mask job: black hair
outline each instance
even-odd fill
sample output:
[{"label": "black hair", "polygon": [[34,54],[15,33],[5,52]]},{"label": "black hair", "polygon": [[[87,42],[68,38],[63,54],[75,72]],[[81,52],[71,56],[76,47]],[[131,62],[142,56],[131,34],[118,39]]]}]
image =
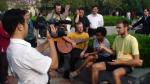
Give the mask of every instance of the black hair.
[{"label": "black hair", "polygon": [[116,23],[118,24],[122,23],[124,26],[125,27],[129,27],[129,21],[128,21],[124,19],[122,20],[120,20]]},{"label": "black hair", "polygon": [[146,9],[149,13],[150,10],[148,8],[144,8],[145,11]]},{"label": "black hair", "polygon": [[6,11],[4,14],[2,21],[3,26],[6,31],[6,33],[7,31],[9,35],[12,36],[14,33],[18,24],[21,23],[19,24],[24,24],[25,22],[25,20],[22,14],[23,11],[19,9],[13,9]]},{"label": "black hair", "polygon": [[3,14],[0,14],[0,22],[2,20],[3,16]]},{"label": "black hair", "polygon": [[64,13],[65,12],[65,8],[63,6],[61,9],[61,13]]},{"label": "black hair", "polygon": [[78,22],[76,23],[75,24],[75,32],[76,30],[78,25],[82,24],[83,26],[83,23],[82,22]]},{"label": "black hair", "polygon": [[79,21],[80,22],[75,23],[75,27],[78,25],[82,24],[83,26],[83,23]]},{"label": "black hair", "polygon": [[55,3],[53,8],[54,8],[55,10],[56,6],[61,6],[61,4],[59,3]]},{"label": "black hair", "polygon": [[86,10],[82,7],[79,7],[78,10]]},{"label": "black hair", "polygon": [[98,27],[96,30],[96,33],[101,33],[101,35],[105,37],[107,33],[106,28],[102,27]]},{"label": "black hair", "polygon": [[21,16],[22,15],[23,16],[28,13],[30,12],[27,10],[22,10]]},{"label": "black hair", "polygon": [[98,6],[97,5],[93,5],[92,8],[92,9],[96,7],[98,8]]}]

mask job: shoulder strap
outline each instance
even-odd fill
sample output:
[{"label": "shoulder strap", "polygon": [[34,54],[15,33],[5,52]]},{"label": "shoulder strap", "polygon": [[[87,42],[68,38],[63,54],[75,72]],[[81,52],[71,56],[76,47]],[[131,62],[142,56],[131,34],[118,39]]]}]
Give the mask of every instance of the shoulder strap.
[{"label": "shoulder strap", "polygon": [[54,16],[54,11],[52,11],[52,14],[50,18],[51,20]]},{"label": "shoulder strap", "polygon": [[124,37],[122,44],[121,52],[123,52],[124,48],[124,42],[125,38]]}]

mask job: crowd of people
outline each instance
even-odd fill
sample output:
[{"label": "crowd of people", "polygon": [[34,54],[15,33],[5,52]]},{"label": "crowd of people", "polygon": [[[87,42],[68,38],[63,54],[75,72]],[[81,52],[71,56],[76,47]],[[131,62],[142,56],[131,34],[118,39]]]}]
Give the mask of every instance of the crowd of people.
[{"label": "crowd of people", "polygon": [[[84,8],[81,7],[77,9],[75,15],[74,20],[71,21],[69,14],[70,6],[68,5],[62,10],[61,4],[57,3],[53,6],[53,10],[47,15],[42,12],[37,16],[36,21],[34,21],[30,18],[30,14],[27,10],[15,9],[11,9],[5,12],[2,17],[0,23],[0,80],[0,84],[11,84],[12,80],[11,79],[15,78],[18,80],[18,84],[47,84],[51,78],[51,72],[63,72],[63,78],[71,79],[79,75],[81,70],[84,68],[89,69],[91,76],[91,84],[97,84],[99,80],[99,75],[101,71],[112,71],[115,80],[115,84],[121,84],[121,77],[133,71],[133,67],[142,66],[142,61],[140,57],[137,39],[133,36],[128,33],[128,28],[133,28],[142,23],[143,27],[138,33],[149,35],[150,33],[150,22],[149,9],[144,9],[144,16],[139,21],[132,25],[130,25],[128,21],[124,20],[118,21],[116,25],[116,29],[118,33],[113,43],[112,48],[107,37],[106,39],[107,32],[104,24],[104,20],[102,15],[98,13],[98,6],[92,6],[91,12],[92,13],[86,16]],[[69,52],[61,52],[57,43],[61,40],[65,41],[61,43],[64,51],[68,48],[71,49]],[[88,45],[91,38],[93,41],[92,51],[88,52]],[[37,45],[37,39],[38,37],[46,39],[44,43]],[[42,53],[49,47],[49,56],[44,56]],[[73,24],[75,31],[70,31],[71,24]],[[81,66],[76,66],[78,61],[82,61]]]}]

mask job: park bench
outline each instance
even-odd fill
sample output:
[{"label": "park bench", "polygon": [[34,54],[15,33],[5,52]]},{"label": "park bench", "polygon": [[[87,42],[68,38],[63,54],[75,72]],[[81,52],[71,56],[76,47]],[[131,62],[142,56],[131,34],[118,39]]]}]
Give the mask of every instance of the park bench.
[{"label": "park bench", "polygon": [[[132,73],[129,74],[121,78],[122,82],[122,84],[150,84],[150,68],[135,68]],[[99,84],[102,84],[102,81],[109,81],[110,83],[108,84],[115,84],[114,81],[112,73],[113,72],[103,71],[100,76],[100,79]],[[82,80],[86,82],[86,84],[90,84],[91,82],[91,76],[89,70],[85,69],[83,69],[80,74],[79,76]]]}]

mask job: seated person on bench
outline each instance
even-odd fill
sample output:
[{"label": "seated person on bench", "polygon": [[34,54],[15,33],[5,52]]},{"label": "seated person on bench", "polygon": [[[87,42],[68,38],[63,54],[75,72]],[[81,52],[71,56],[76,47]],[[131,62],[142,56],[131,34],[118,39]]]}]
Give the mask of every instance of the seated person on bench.
[{"label": "seated person on bench", "polygon": [[116,27],[118,34],[118,35],[115,39],[112,47],[112,51],[111,49],[106,47],[102,44],[100,46],[101,49],[113,55],[116,55],[116,60],[112,60],[112,62],[100,62],[93,65],[92,66],[92,84],[96,84],[98,83],[99,75],[100,72],[105,70],[108,71],[113,71],[113,75],[115,80],[115,84],[121,84],[121,80],[120,78],[126,74],[132,72],[132,67],[137,66],[141,66],[142,64],[142,60],[140,60],[139,53],[138,43],[135,37],[134,37],[128,33],[128,27],[129,25],[127,21],[126,20],[122,20],[117,23]]},{"label": "seated person on bench", "polygon": [[112,59],[110,55],[110,54],[105,51],[101,49],[100,48],[100,44],[103,44],[105,47],[110,48],[110,43],[109,42],[105,37],[107,32],[105,28],[101,27],[100,27],[96,29],[96,40],[95,38],[93,44],[94,52],[90,53],[86,53],[84,56],[85,59],[84,62],[80,67],[70,74],[72,78],[73,77],[75,77],[81,72],[79,71],[85,67],[89,67],[90,66],[95,62],[107,61],[111,61]]}]

